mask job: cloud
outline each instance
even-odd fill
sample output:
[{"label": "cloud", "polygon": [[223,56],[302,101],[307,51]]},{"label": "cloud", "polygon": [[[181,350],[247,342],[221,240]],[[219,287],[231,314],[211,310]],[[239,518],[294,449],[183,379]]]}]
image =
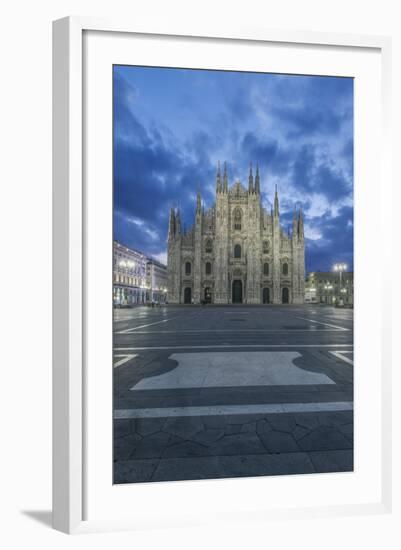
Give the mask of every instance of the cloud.
[{"label": "cloud", "polygon": [[134,67],[115,67],[114,74],[114,223],[115,238],[154,257],[165,258],[169,208],[180,206],[184,223],[188,228],[193,222],[196,192],[200,188],[206,207],[211,206],[214,200],[216,162],[227,160],[230,182],[239,177],[246,186],[249,162],[259,162],[263,204],[270,209],[275,186],[279,189],[281,219],[285,228],[291,225],[293,206],[304,208],[307,243],[307,265],[310,270],[329,269],[333,261],[346,261],[352,266],[353,239],[353,79],[170,69],[157,69]]},{"label": "cloud", "polygon": [[154,253],[153,258],[162,263],[163,264],[167,265],[167,252],[160,252],[162,253],[155,254]]}]

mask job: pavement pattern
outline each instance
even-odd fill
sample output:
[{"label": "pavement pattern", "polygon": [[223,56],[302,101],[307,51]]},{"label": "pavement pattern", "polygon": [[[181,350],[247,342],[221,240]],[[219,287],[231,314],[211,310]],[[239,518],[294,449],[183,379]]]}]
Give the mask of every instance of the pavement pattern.
[{"label": "pavement pattern", "polygon": [[114,483],[125,483],[349,471],[353,471],[353,310],[319,306],[169,306],[161,308],[141,307],[114,311]]}]

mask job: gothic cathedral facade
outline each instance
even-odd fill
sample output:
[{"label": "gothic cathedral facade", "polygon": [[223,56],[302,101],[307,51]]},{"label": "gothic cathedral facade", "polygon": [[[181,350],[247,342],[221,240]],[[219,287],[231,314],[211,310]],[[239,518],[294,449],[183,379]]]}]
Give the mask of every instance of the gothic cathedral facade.
[{"label": "gothic cathedral facade", "polygon": [[200,192],[197,198],[194,224],[187,232],[182,229],[179,209],[170,209],[168,236],[168,302],[172,304],[195,303],[236,304],[240,303],[253,304],[300,304],[304,302],[305,256],[304,224],[301,210],[294,213],[291,233],[286,233],[280,225],[279,200],[276,188],[273,207],[269,213],[262,206],[261,200],[259,171],[257,166],[255,178],[250,167],[248,190],[238,181],[229,187],[226,166],[222,178],[218,167],[216,182],[216,203],[206,211],[202,208]]}]

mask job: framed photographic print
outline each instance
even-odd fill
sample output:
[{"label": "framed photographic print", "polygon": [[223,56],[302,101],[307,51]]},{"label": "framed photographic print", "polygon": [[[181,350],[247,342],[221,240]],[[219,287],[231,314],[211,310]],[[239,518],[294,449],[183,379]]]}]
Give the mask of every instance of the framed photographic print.
[{"label": "framed photographic print", "polygon": [[278,515],[295,516],[329,509],[333,515],[387,510],[389,504],[390,470],[388,425],[390,416],[390,368],[385,326],[386,259],[384,206],[391,193],[388,154],[389,96],[389,41],[384,38],[264,31],[211,32],[176,29],[149,29],[83,18],[66,18],[54,23],[54,527],[68,532],[193,523],[213,520],[260,521]]}]

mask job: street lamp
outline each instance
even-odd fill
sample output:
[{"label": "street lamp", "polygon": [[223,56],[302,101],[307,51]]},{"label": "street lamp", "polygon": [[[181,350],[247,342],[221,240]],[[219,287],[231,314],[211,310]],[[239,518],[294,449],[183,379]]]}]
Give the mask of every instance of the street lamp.
[{"label": "street lamp", "polygon": [[335,264],[333,268],[335,270],[333,271],[339,272],[339,290],[341,294],[342,292],[342,272],[346,270],[347,269],[347,265],[344,263],[338,263],[340,264]]},{"label": "street lamp", "polygon": [[[326,297],[328,294],[329,299],[329,303],[331,303],[330,298],[330,291],[334,288],[333,287],[331,284],[326,284],[324,287],[324,288],[326,291]],[[327,292],[328,290],[329,292]]]}]

